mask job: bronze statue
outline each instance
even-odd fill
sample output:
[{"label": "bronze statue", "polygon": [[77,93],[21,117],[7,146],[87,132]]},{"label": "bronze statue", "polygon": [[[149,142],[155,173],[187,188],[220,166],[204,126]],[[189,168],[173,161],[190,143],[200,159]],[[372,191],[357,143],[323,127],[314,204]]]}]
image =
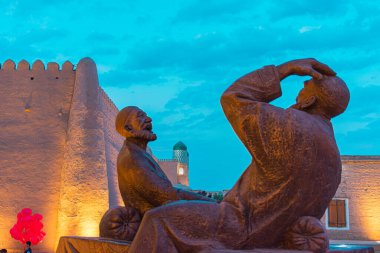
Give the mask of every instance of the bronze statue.
[{"label": "bronze statue", "polygon": [[152,120],[144,111],[132,105],[121,110],[116,117],[115,127],[119,134],[126,138],[119,153],[117,161],[117,165],[119,188],[125,207],[119,207],[108,210],[104,215],[99,226],[100,236],[121,240],[133,240],[141,220],[145,213],[151,209],[174,201],[185,200],[199,200],[215,202],[215,200],[209,198],[189,191],[174,188],[169,180],[158,164],[146,150],[148,142],[156,140],[156,136],[152,131]]},{"label": "bronze statue", "polygon": [[119,133],[126,138],[123,146],[118,156],[117,164],[119,188],[125,205],[137,209],[141,215],[153,208],[175,201],[182,200],[202,200],[213,201],[213,200],[198,194],[183,190],[174,188],[165,174],[150,154],[146,152],[148,142],[156,140],[156,136],[152,131],[152,119],[146,115],[146,113],[137,107],[131,106],[123,109],[119,112],[116,118],[116,128]]},{"label": "bronze statue", "polygon": [[[140,110],[136,108],[123,109],[116,122],[119,133],[126,137],[126,142],[119,156],[118,165],[120,188],[126,205],[130,205],[140,210],[144,216],[129,252],[138,253],[163,252],[167,253],[182,252],[209,252],[220,249],[242,249],[286,247],[297,247],[290,241],[286,241],[290,232],[299,230],[297,224],[315,223],[323,215],[340,182],[341,168],[340,155],[336,144],[330,119],[340,114],[346,109],[349,99],[349,92],[344,82],[327,66],[313,59],[302,59],[288,62],[278,66],[268,66],[250,73],[240,78],[225,91],[221,99],[223,109],[234,130],[252,156],[252,162],[220,204],[206,201],[181,201],[171,202],[185,197],[172,188],[167,179],[154,161],[145,151],[147,141],[155,139],[155,135],[151,132],[150,119]],[[307,75],[313,78],[304,83],[304,87],[299,93],[295,105],[287,109],[278,108],[268,103],[281,96],[280,81],[290,75]],[[314,252],[322,252],[326,250],[326,242],[321,242],[319,248]],[[320,227],[317,223],[314,230],[320,235]]]}]

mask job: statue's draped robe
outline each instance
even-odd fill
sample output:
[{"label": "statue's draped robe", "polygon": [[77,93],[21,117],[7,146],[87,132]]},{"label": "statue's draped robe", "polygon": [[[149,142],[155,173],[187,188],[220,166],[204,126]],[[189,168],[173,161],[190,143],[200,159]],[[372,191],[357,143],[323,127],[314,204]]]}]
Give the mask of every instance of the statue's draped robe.
[{"label": "statue's draped robe", "polygon": [[125,141],[121,150],[119,153],[117,163],[119,188],[124,202],[126,206],[135,208],[140,214],[142,216],[151,209],[162,205],[166,203],[183,199],[188,200],[192,200],[203,199],[210,200],[210,199],[201,195],[183,190],[174,188],[172,184],[160,167],[150,154],[140,147],[129,141]]},{"label": "statue's draped robe", "polygon": [[235,185],[220,204],[198,201],[176,202],[150,210],[145,216],[130,249],[131,253],[142,252],[146,253],[155,252],[198,252],[213,248],[249,249],[257,247],[278,247],[287,228],[302,216],[322,217],[340,182],[341,162],[330,121],[319,116],[294,109],[282,109],[269,104],[269,102],[281,96],[280,82],[277,70],[274,66],[268,66],[243,76],[224,92],[221,101],[225,113],[236,133],[252,156],[252,161]]},{"label": "statue's draped robe", "polygon": [[161,205],[169,201],[179,200],[176,189],[172,185],[168,178],[150,154],[135,144],[127,141],[126,140],[119,154],[117,162],[119,187],[120,189],[121,195],[125,204],[138,210],[142,216],[147,211],[153,208]]}]

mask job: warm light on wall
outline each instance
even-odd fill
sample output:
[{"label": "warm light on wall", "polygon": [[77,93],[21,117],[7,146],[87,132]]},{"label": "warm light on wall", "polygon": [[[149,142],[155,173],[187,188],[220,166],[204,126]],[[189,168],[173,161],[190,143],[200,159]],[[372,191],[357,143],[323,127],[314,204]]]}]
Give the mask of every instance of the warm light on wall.
[{"label": "warm light on wall", "polygon": [[99,222],[98,220],[90,219],[93,217],[89,217],[89,218],[84,220],[84,221],[79,224],[79,235],[82,236],[91,237],[95,237],[99,236]]},{"label": "warm light on wall", "polygon": [[369,240],[373,240],[376,241],[380,240],[380,205],[378,199],[374,198],[374,196],[362,194],[358,202],[358,208],[363,225],[362,227],[364,232],[365,232]]},{"label": "warm light on wall", "polygon": [[184,163],[178,163],[177,166],[177,179],[177,183],[185,186],[189,186],[188,173],[188,165]]}]

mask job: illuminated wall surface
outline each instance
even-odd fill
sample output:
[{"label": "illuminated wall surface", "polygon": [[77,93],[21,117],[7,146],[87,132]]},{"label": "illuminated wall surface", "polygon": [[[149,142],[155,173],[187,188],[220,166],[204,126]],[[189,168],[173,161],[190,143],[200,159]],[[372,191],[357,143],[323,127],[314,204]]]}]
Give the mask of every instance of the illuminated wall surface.
[{"label": "illuminated wall surface", "polygon": [[[16,67],[14,62],[7,60],[0,69],[0,237],[0,248],[15,249],[23,248],[20,244],[11,238],[9,231],[16,221],[16,215],[23,208],[27,207],[43,215],[44,230],[47,235],[42,243],[32,248],[39,252],[54,252],[60,237],[64,235],[98,236],[98,225],[103,213],[111,207],[122,205],[122,200],[119,193],[116,170],[116,159],[124,139],[115,131],[114,122],[118,109],[99,86],[95,62],[88,58],[80,60],[75,70],[69,61],[60,66],[55,63],[50,63],[45,66],[41,61],[37,61],[31,66],[27,61],[21,61]],[[188,184],[188,169],[187,164],[182,165],[185,175],[177,175],[179,163],[172,160],[167,164],[156,159],[174,184]]]},{"label": "illuminated wall surface", "polygon": [[114,119],[118,110],[98,85],[96,67],[93,61],[87,58],[80,61],[75,71],[72,64],[67,61],[60,69],[56,63],[49,63],[46,67],[38,60],[31,66],[25,61],[20,62],[17,67],[12,61],[5,62],[0,71],[0,173],[0,248],[20,248],[19,244],[10,237],[9,230],[16,221],[16,214],[26,206],[43,215],[44,230],[47,234],[42,244],[33,247],[39,252],[53,252],[60,236],[69,235],[97,236],[100,218],[108,208],[122,203],[118,191],[115,167],[116,158],[123,141],[114,130]]},{"label": "illuminated wall surface", "polygon": [[351,240],[380,241],[380,156],[343,156],[342,158],[343,166],[341,183],[335,197],[338,198],[348,199],[349,224],[349,228],[337,230],[332,229],[328,230],[330,239],[343,240]]}]

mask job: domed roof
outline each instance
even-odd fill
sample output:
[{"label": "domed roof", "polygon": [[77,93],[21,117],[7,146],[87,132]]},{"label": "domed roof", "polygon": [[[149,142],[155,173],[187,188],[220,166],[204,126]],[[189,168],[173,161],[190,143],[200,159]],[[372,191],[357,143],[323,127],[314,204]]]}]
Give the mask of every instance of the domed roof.
[{"label": "domed roof", "polygon": [[177,142],[173,147],[173,150],[187,150],[187,148],[185,144],[182,142],[181,141]]}]

